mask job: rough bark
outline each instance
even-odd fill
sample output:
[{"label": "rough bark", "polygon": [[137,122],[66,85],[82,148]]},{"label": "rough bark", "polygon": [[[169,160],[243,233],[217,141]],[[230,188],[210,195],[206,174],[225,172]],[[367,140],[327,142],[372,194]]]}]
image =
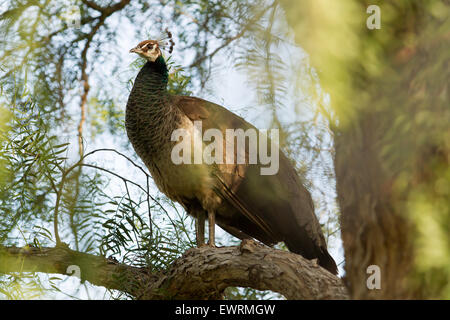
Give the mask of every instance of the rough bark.
[{"label": "rough bark", "polygon": [[289,252],[269,248],[253,241],[243,241],[240,246],[216,248],[206,246],[189,250],[172,264],[169,269],[161,272],[152,272],[151,268],[138,268],[122,264],[116,261],[102,257],[74,251],[62,246],[54,248],[37,248],[33,247],[21,248],[12,247],[0,248],[0,273],[27,272],[38,272],[67,274],[67,269],[71,264],[80,267],[81,278],[93,284],[125,292],[138,299],[220,299],[224,290],[230,286],[249,287],[260,290],[269,290],[277,292],[289,299],[348,299],[346,290],[340,278],[333,275],[313,261],[307,260],[300,256]]},{"label": "rough bark", "polygon": [[[413,297],[408,288],[406,278],[411,269],[411,265],[414,259],[410,240],[411,226],[401,210],[396,205],[399,200],[392,191],[389,181],[393,178],[383,170],[380,158],[379,141],[377,135],[380,129],[376,115],[365,114],[359,123],[337,135],[335,139],[336,153],[335,159],[338,199],[342,214],[340,220],[342,238],[345,250],[346,268],[345,282],[353,299],[405,299]],[[368,278],[367,268],[373,264],[380,268],[381,289],[369,290],[366,283]]]}]

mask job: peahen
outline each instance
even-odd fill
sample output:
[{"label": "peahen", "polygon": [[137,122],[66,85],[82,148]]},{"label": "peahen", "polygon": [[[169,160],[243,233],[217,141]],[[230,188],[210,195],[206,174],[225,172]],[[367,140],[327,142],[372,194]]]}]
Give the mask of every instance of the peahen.
[{"label": "peahen", "polygon": [[129,51],[136,53],[147,60],[137,76],[127,102],[126,111],[126,130],[133,147],[148,168],[158,188],[171,199],[181,204],[190,216],[196,217],[196,239],[198,247],[204,245],[205,220],[208,216],[209,232],[209,245],[214,246],[215,242],[214,228],[216,224],[229,233],[240,239],[256,239],[269,246],[284,241],[289,250],[309,259],[318,259],[318,263],[333,274],[337,274],[337,266],[327,250],[326,243],[319,223],[314,213],[314,208],[310,193],[306,189],[286,156],[279,149],[279,171],[273,175],[260,175],[261,164],[175,164],[171,159],[171,152],[177,142],[170,139],[174,130],[183,128],[190,134],[195,133],[194,121],[202,121],[202,130],[217,128],[223,132],[227,129],[257,129],[240,117],[221,106],[196,97],[170,95],[167,90],[168,78],[168,69],[161,51],[165,44],[158,40],[145,40]]}]

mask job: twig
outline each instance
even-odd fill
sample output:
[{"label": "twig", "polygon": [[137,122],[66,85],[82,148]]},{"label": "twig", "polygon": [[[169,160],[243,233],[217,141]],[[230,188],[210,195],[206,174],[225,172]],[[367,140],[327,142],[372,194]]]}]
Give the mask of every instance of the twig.
[{"label": "twig", "polygon": [[206,59],[210,59],[214,56],[221,50],[227,46],[232,42],[242,37],[251,27],[255,23],[263,17],[266,12],[276,4],[276,2],[270,6],[265,8],[248,22],[239,33],[234,36],[229,38],[221,45],[214,50],[214,51],[207,55],[205,55],[196,60],[189,65],[188,68],[192,68],[197,66],[204,62]]}]

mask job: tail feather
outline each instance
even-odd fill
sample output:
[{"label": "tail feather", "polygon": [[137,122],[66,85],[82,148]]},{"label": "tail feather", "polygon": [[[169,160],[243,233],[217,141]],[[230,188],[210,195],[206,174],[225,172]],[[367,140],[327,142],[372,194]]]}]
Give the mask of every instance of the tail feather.
[{"label": "tail feather", "polygon": [[320,265],[332,273],[332,274],[337,275],[338,273],[338,269],[336,264],[334,260],[331,256],[326,249],[322,252],[322,255],[319,255],[319,265]]},{"label": "tail feather", "polygon": [[319,247],[315,246],[312,250],[308,250],[308,252],[305,252],[304,244],[299,245],[299,242],[295,241],[291,241],[287,240],[285,243],[291,252],[299,254],[308,259],[318,259],[318,264],[336,276],[338,273],[338,269],[336,264],[334,260],[328,252],[326,248]]}]

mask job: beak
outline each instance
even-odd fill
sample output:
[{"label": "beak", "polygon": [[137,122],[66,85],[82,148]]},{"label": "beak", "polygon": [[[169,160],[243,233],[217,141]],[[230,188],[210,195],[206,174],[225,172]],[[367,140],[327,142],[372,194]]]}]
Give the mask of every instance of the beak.
[{"label": "beak", "polygon": [[138,48],[136,47],[134,48],[133,48],[128,52],[133,53],[137,53],[138,52]]}]

